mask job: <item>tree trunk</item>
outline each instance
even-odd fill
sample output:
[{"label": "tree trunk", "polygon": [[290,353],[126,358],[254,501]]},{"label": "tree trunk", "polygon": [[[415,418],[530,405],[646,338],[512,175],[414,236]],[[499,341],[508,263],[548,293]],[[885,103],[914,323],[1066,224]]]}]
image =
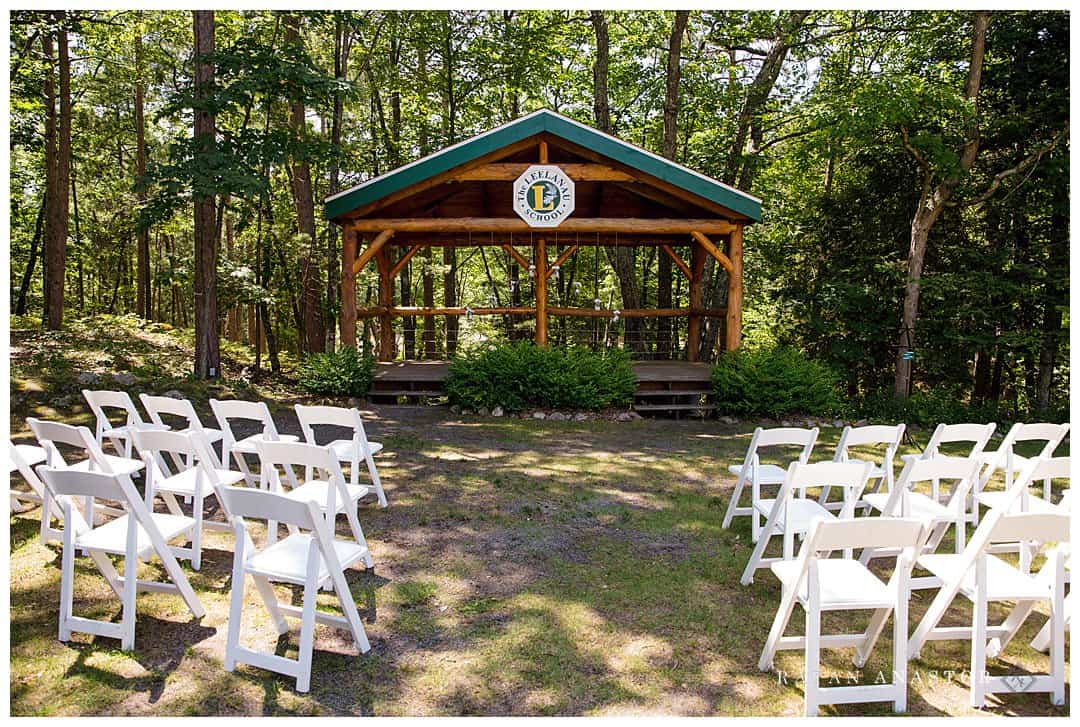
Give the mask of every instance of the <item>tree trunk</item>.
[{"label": "tree trunk", "polygon": [[[664,124],[662,150],[664,157],[671,160],[676,158],[678,130],[679,92],[681,77],[681,48],[689,17],[689,11],[681,10],[676,12],[669,40],[667,59],[666,89],[664,104]],[[672,259],[666,254],[659,254],[657,274],[657,308],[672,308]],[[674,318],[657,318],[656,323],[656,353],[658,358],[670,358],[672,354],[672,334]]]},{"label": "tree trunk", "polygon": [[28,293],[40,247],[47,204],[46,194],[44,195],[36,218],[34,235],[31,241],[28,262],[23,274],[15,306],[15,314],[21,316],[26,314]]},{"label": "tree trunk", "polygon": [[[296,210],[298,231],[302,237],[300,258],[302,334],[302,352],[320,352],[325,350],[325,335],[322,312],[322,285],[317,253],[313,195],[310,168],[306,158],[293,160],[291,183]],[[289,100],[289,125],[298,142],[306,135],[305,109],[302,100]],[[299,16],[291,14],[284,17],[285,36],[284,41],[286,45],[301,45]]]},{"label": "tree trunk", "polygon": [[593,67],[594,95],[593,102],[594,116],[598,129],[605,133],[612,133],[612,127],[608,91],[609,59],[609,42],[608,23],[603,11],[595,10],[590,12],[590,17],[596,40],[596,55]]},{"label": "tree trunk", "polygon": [[975,108],[960,156],[959,171],[933,186],[930,167],[908,143],[904,131],[904,144],[923,167],[924,181],[919,206],[912,220],[907,275],[896,361],[895,386],[894,393],[897,398],[906,398],[911,391],[913,359],[905,356],[906,352],[915,350],[921,277],[929,234],[955,189],[974,163],[979,149],[978,100],[986,41],[986,35],[990,17],[989,12],[979,11],[974,15],[971,57],[965,89],[965,95]]},{"label": "tree trunk", "polygon": [[[144,114],[145,81],[143,75],[143,46],[141,21],[142,15],[140,11],[136,25],[135,42],[135,57],[136,71],[134,113],[134,122],[136,134],[136,184],[140,186],[140,181],[146,174],[147,159],[146,154]],[[136,249],[137,263],[137,294],[136,311],[137,315],[147,320],[152,319],[152,309],[150,263],[150,231],[148,226],[139,225]],[[140,208],[146,204],[147,195],[144,188],[138,194]]]},{"label": "tree trunk", "polygon": [[[342,146],[344,100],[341,90],[335,90],[333,98],[333,108],[330,129],[330,135],[333,152],[329,164],[329,195],[339,191],[340,183],[340,166],[342,155]],[[344,13],[339,11],[335,15],[335,37],[334,70],[335,79],[342,81],[347,79],[348,63],[352,40],[352,36],[349,24],[345,22]],[[339,281],[338,270],[340,263],[338,245],[338,225],[330,224],[327,231],[326,265],[327,269],[327,301],[333,301],[338,294]],[[326,325],[328,347],[332,350],[334,342],[334,325]]]},{"label": "tree trunk", "polygon": [[[63,324],[66,253],[69,219],[71,130],[70,63],[65,13],[61,11],[56,13],[57,25],[56,38],[59,91],[58,96],[59,112],[52,111],[52,135],[54,147],[50,142],[49,115],[54,106],[51,75],[51,67],[46,85],[47,112],[46,127],[46,165],[49,166],[50,146],[55,150],[52,156],[52,184],[47,195],[49,209],[47,213],[45,253],[44,257],[46,285],[44,293],[46,304],[46,327],[58,331]],[[51,56],[51,42],[46,50],[46,57]]]},{"label": "tree trunk", "polygon": [[[216,378],[220,376],[219,336],[216,285],[217,245],[214,196],[206,194],[197,194],[194,198],[194,279],[195,355],[195,375],[199,378]],[[213,93],[214,67],[205,57],[214,53],[215,18],[213,10],[193,11],[195,71],[195,98],[194,125],[195,153],[204,158],[203,167],[210,168],[214,165],[216,138],[214,114],[205,108]]]},{"label": "tree trunk", "polygon": [[1044,416],[1050,408],[1054,373],[1062,334],[1062,308],[1068,305],[1067,268],[1063,271],[1064,275],[1060,278],[1058,265],[1068,259],[1069,230],[1068,219],[1064,214],[1055,212],[1051,217],[1050,233],[1051,239],[1049,262],[1043,294],[1043,306],[1042,339],[1040,347],[1036,387],[1036,412]]}]

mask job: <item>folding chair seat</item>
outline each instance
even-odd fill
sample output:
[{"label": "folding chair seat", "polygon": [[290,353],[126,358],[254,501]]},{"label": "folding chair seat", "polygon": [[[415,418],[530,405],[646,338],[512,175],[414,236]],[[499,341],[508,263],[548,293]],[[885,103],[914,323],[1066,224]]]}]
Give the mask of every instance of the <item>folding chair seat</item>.
[{"label": "folding chair seat", "polygon": [[[979,469],[978,462],[968,458],[940,456],[932,459],[908,459],[896,484],[890,492],[864,495],[862,499],[884,518],[897,517],[915,517],[929,522],[932,530],[926,547],[932,552],[939,546],[950,526],[955,527],[955,541],[956,553],[963,550],[966,534],[966,515],[965,506],[968,494]],[[933,495],[928,495],[915,489],[921,483],[931,482],[933,486],[940,486],[942,480],[954,482],[949,499],[944,505]],[[887,555],[873,551],[864,551],[861,560],[865,565],[872,558]]]},{"label": "folding chair seat", "polygon": [[[15,444],[9,440],[9,474],[18,472],[32,490],[28,492],[9,486],[10,503],[12,512],[22,512],[42,502],[44,486],[33,470],[33,466],[46,460],[46,452],[42,447],[24,444]],[[23,503],[30,503],[24,507]]]},{"label": "folding chair seat", "polygon": [[[263,402],[251,402],[234,400],[226,401],[211,399],[209,403],[222,433],[222,450],[221,463],[225,468],[230,468],[230,454],[234,458],[248,485],[257,486],[259,482],[259,476],[251,471],[244,456],[258,456],[257,443],[266,441],[298,442],[298,436],[279,434],[267,405]],[[261,427],[261,431],[238,440],[229,421],[234,419],[257,422]]]},{"label": "folding chair seat", "polygon": [[[314,642],[314,627],[317,622],[349,631],[358,652],[365,653],[371,648],[343,571],[358,561],[371,561],[365,543],[337,540],[315,503],[290,499],[279,493],[225,486],[222,494],[233,523],[236,545],[235,549],[225,663],[225,670],[233,672],[238,661],[296,678],[296,691],[307,692],[310,688]],[[287,634],[290,628],[284,617],[300,618],[301,622],[298,660],[293,660],[272,653],[257,651],[240,645],[245,584],[248,575],[252,578],[279,635]],[[250,520],[264,520],[276,530],[278,521],[287,524],[292,534],[261,551],[257,550],[247,530],[246,521]],[[303,586],[302,608],[278,601],[271,581]],[[318,590],[328,582],[337,596],[343,615],[339,616],[316,609]]]},{"label": "folding chair seat", "polygon": [[[131,458],[133,445],[130,432],[136,429],[145,430],[154,430],[169,429],[165,425],[144,421],[128,393],[121,391],[89,390],[83,389],[82,393],[95,416],[95,438],[99,446],[103,447],[106,439],[111,442],[117,454],[121,454],[126,458]],[[125,421],[123,425],[115,425],[110,421],[106,412],[107,409],[118,409],[124,411]]]},{"label": "folding chair seat", "polygon": [[[916,657],[928,640],[971,639],[971,707],[984,707],[986,694],[1015,692],[1015,676],[991,676],[987,674],[988,641],[995,638],[1001,644],[1008,640],[1026,615],[1017,609],[1027,609],[1039,601],[1050,603],[1050,669],[1048,674],[1036,676],[1024,675],[1025,692],[1050,692],[1052,704],[1063,704],[1065,697],[1064,631],[1066,614],[1064,604],[1065,577],[1063,549],[1057,547],[1050,553],[1046,564],[1039,574],[1028,574],[987,551],[993,542],[1012,542],[1041,539],[1062,543],[1069,542],[1069,516],[1062,514],[1010,513],[1006,510],[991,510],[982,520],[963,553],[955,555],[923,555],[917,561],[917,566],[931,572],[940,583],[940,588],[909,640],[908,649]],[[972,625],[968,627],[941,627],[940,622],[957,595],[962,595],[973,603]],[[988,624],[988,603],[1000,601],[1016,602],[1016,606],[1005,622],[997,626]]]},{"label": "folding chair seat", "polygon": [[[26,422],[47,456],[45,462],[48,467],[67,469],[77,472],[102,472],[130,476],[145,467],[141,461],[114,455],[106,455],[101,449],[88,428],[30,418]],[[51,516],[62,522],[62,516],[47,487],[42,489],[43,501],[41,531],[42,542],[59,541],[62,536],[61,530],[51,526]],[[94,502],[92,498],[86,498],[82,515],[91,523],[97,523],[100,515],[121,515],[124,511],[117,507]],[[67,459],[60,449],[61,445],[69,451]]]},{"label": "folding chair seat", "polygon": [[[729,471],[737,477],[734,490],[723,520],[723,528],[727,529],[735,516],[752,516],[752,539],[756,542],[761,531],[760,512],[753,504],[760,498],[760,486],[777,486],[783,483],[787,475],[787,470],[774,464],[760,462],[759,450],[766,448],[792,446],[802,447],[796,462],[807,463],[817,437],[819,429],[784,428],[764,429],[757,427],[754,432],[742,465],[729,465]],[[751,485],[752,501],[749,507],[739,505],[744,486],[749,481]]]},{"label": "folding chair seat", "polygon": [[[869,463],[845,463],[825,462],[806,464],[795,462],[790,467],[776,499],[754,498],[755,515],[764,513],[766,521],[741,578],[742,585],[752,584],[755,571],[781,560],[792,560],[794,556],[794,538],[808,532],[813,522],[818,519],[831,520],[837,519],[838,515],[829,511],[817,501],[807,497],[807,489],[815,487],[838,486],[843,488],[845,506],[838,517],[851,518],[872,467]],[[765,558],[764,552],[773,535],[781,535],[783,539],[783,554],[781,558]]]},{"label": "folding chair seat", "polygon": [[[182,516],[183,512],[176,496],[181,496],[192,502],[192,514],[196,524],[189,548],[174,548],[178,557],[190,558],[193,570],[199,570],[201,566],[202,533],[204,529],[229,530],[228,523],[205,520],[204,501],[209,496],[221,497],[217,494],[222,486],[237,484],[245,479],[242,473],[220,469],[207,441],[199,429],[180,431],[134,431],[133,436],[136,447],[142,455],[146,468],[146,500],[152,512],[155,499],[159,496],[163,499],[170,513],[175,516]],[[165,453],[182,468],[178,471],[171,470],[163,463]]]},{"label": "folding chair seat", "polygon": [[[783,649],[805,649],[805,716],[816,716],[820,705],[891,701],[895,712],[906,712],[907,690],[907,626],[908,596],[907,581],[913,562],[925,539],[926,529],[920,520],[909,518],[880,521],[872,518],[842,519],[816,519],[809,532],[796,560],[772,563],[771,570],[783,584],[781,600],[758,663],[760,671],[772,670],[776,651]],[[820,648],[855,648],[855,666],[860,669],[865,665],[890,615],[893,619],[893,660],[892,681],[884,684],[832,687],[820,687]],[[897,563],[887,584],[864,565],[850,558],[829,558],[833,551],[851,552],[857,548],[884,548],[897,554]],[[822,635],[821,630],[821,613],[839,610],[872,610],[866,630],[862,633]],[[783,636],[797,603],[805,613],[805,636]]]},{"label": "folding chair seat", "polygon": [[[262,464],[260,488],[278,493],[286,500],[313,503],[333,529],[338,514],[345,514],[355,541],[367,552],[367,547],[357,515],[358,501],[370,492],[367,487],[348,483],[334,454],[324,447],[298,442],[264,442],[256,444]],[[287,490],[283,485],[279,469],[289,473],[295,468],[301,468],[306,472],[304,481],[290,480],[296,484]],[[268,543],[276,542],[278,524],[271,522],[268,531]],[[369,568],[374,566],[368,553],[365,563]]]},{"label": "folding chair seat", "polygon": [[[867,489],[868,494],[879,492],[883,483],[887,492],[891,492],[894,482],[894,460],[905,430],[904,423],[895,426],[875,425],[854,428],[847,426],[843,430],[833,458],[833,462],[846,462],[869,463],[871,468]],[[881,462],[852,455],[849,449],[856,447],[880,446],[884,444],[884,453]],[[828,509],[834,511],[842,509],[844,503],[840,501],[828,502],[830,488],[824,486],[819,499],[820,503]],[[863,501],[858,505],[867,506]]]},{"label": "folding chair seat", "polygon": [[152,423],[163,426],[167,426],[162,416],[170,416],[186,421],[187,427],[178,431],[197,431],[210,446],[210,452],[214,457],[214,466],[220,469],[221,463],[213,449],[212,445],[223,440],[224,434],[220,429],[204,427],[191,402],[185,399],[178,399],[166,396],[153,396],[142,393],[139,398],[150,417]]},{"label": "folding chair seat", "polygon": [[[201,618],[205,611],[167,542],[176,538],[188,538],[195,525],[194,519],[150,512],[127,475],[96,472],[82,472],[43,466],[38,470],[46,486],[59,501],[64,515],[59,633],[60,641],[69,641],[73,631],[120,639],[122,650],[134,649],[137,590],[180,594],[194,618]],[[74,560],[79,551],[85,552],[94,562],[115,594],[121,599],[122,609],[119,623],[73,616]],[[90,499],[103,498],[122,502],[127,514],[98,527],[92,527],[75,508],[74,497]],[[138,560],[148,560],[155,555],[160,559],[171,582],[138,580],[137,574]],[[110,559],[110,555],[123,556],[124,575],[120,577]]]},{"label": "folding chair seat", "polygon": [[381,443],[368,440],[361,415],[357,409],[326,406],[310,406],[294,405],[307,444],[318,444],[315,427],[334,427],[351,429],[353,433],[351,439],[335,439],[325,444],[341,462],[350,463],[350,482],[354,487],[359,485],[360,461],[365,463],[380,506],[384,508],[388,506],[379,475],[373,456],[384,448]]},{"label": "folding chair seat", "polygon": [[[936,458],[942,455],[941,445],[971,444],[962,456],[975,461],[979,460],[996,427],[994,423],[986,424],[960,423],[962,424],[938,424],[922,454],[907,454],[900,456],[904,463],[915,460]],[[935,480],[931,482],[931,497],[936,501],[941,501],[939,482]],[[974,522],[972,515],[966,511],[967,520]],[[972,503],[968,502],[965,507],[970,507]]]}]

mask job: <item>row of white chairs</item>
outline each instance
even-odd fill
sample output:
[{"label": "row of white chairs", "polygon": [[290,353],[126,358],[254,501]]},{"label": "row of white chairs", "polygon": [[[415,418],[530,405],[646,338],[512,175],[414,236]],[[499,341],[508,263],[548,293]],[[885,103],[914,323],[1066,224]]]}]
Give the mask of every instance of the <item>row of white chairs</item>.
[{"label": "row of white chairs", "polygon": [[[367,439],[357,410],[296,406],[307,443],[278,433],[265,403],[210,401],[222,429],[203,428],[190,402],[164,397],[141,396],[152,421],[144,422],[124,392],[84,392],[98,420],[95,437],[88,428],[32,419],[27,422],[41,446],[10,445],[11,471],[18,471],[31,486],[31,493],[11,489],[12,499],[41,503],[42,541],[60,540],[63,544],[59,635],[66,642],[75,630],[121,639],[122,649],[134,648],[135,591],[144,590],[179,592],[197,619],[204,611],[177,560],[189,559],[194,570],[200,569],[203,528],[231,529],[235,534],[234,577],[225,665],[231,671],[239,660],[296,677],[299,692],[309,689],[315,621],[349,629],[360,652],[370,649],[342,570],[357,562],[374,567],[357,515],[359,500],[371,492],[385,508],[386,502],[371,456],[382,446]],[[245,576],[250,574],[280,633],[289,631],[283,615],[301,618],[300,659],[295,661],[246,649],[238,645]],[[89,555],[123,604],[120,623],[105,623],[73,615],[73,559],[78,551]],[[136,572],[137,561],[159,556],[171,582],[157,583],[124,578]],[[305,587],[303,609],[277,602],[269,585],[272,580]],[[320,588],[335,590],[341,602],[342,618],[315,611],[315,598]],[[317,444],[313,428],[324,425],[352,427],[354,438]],[[266,520],[267,546],[260,551],[249,536],[244,518]],[[233,419],[252,419],[262,425],[262,431],[238,440],[230,426]],[[225,523],[203,518],[205,499],[215,497],[225,515]],[[101,423],[109,406],[125,410],[124,424]],[[335,538],[337,515],[345,514],[352,538]],[[372,487],[356,482],[361,460],[367,461]],[[187,427],[171,431],[161,414],[183,417]],[[258,476],[251,472],[243,457],[250,453],[260,459]],[[118,575],[109,555],[125,557],[124,576]],[[141,498],[131,477],[142,471],[145,491]],[[63,456],[60,445],[82,453],[82,460]],[[178,497],[192,504],[192,516],[183,513]],[[242,471],[224,469],[232,454]],[[111,442],[118,454],[105,454],[102,441]],[[288,527],[288,537],[278,540],[278,524]],[[341,470],[342,461],[353,465],[348,480]],[[223,443],[221,457],[213,449],[214,441]],[[159,498],[168,512],[154,512]]]},{"label": "row of white chairs", "polygon": [[[1065,425],[1016,425],[995,454],[983,451],[993,425],[983,426],[985,438],[971,426],[950,430],[941,426],[921,457],[907,457],[898,481],[892,482],[890,471],[903,428],[844,429],[834,462],[807,463],[817,431],[797,430],[756,430],[743,467],[731,467],[739,479],[724,526],[736,515],[753,515],[755,546],[741,581],[749,585],[757,568],[768,566],[782,583],[782,599],[758,666],[769,671],[778,648],[806,649],[805,714],[814,715],[822,704],[891,701],[896,712],[906,710],[907,659],[916,657],[927,640],[971,639],[971,705],[981,708],[988,693],[1013,691],[1016,677],[991,677],[985,674],[986,658],[998,655],[1040,601],[1050,603],[1050,618],[1031,644],[1038,649],[1051,651],[1048,675],[1022,678],[1028,691],[1047,691],[1056,705],[1064,701],[1065,591],[1069,553],[1069,492],[1054,503],[1050,483],[1069,478],[1069,459],[1050,456],[1067,431]],[[893,680],[887,684],[852,687],[820,687],[820,648],[856,647],[855,666],[863,667],[890,613],[894,620]],[[821,635],[821,613],[827,610],[873,610],[867,630],[859,634]],[[912,589],[938,588],[938,594],[913,634],[907,635],[907,604]],[[756,450],[783,442],[803,448],[798,459],[785,469],[761,464]],[[958,594],[975,604],[972,627],[940,627],[940,620]],[[846,447],[888,434],[885,461],[879,464],[850,457]],[[942,457],[938,446],[960,435],[977,437],[968,457]],[[806,617],[805,637],[783,636],[796,602],[802,606]],[[1014,601],[1008,620],[997,626],[987,624],[987,603]],[[1011,451],[1015,441],[1046,440],[1039,456],[1023,460]],[[869,567],[871,560],[888,557],[895,561],[891,579],[885,584]],[[989,482],[996,468],[1005,470],[1006,488],[994,492],[975,489]],[[989,508],[968,542],[963,536],[972,509]],[[950,526],[957,530],[955,553],[936,553]],[[751,508],[739,508],[737,500],[744,479],[751,480]],[[780,557],[765,557],[766,545],[774,535],[784,538]],[[1036,574],[1030,568],[1040,546],[1050,546],[1047,562]],[[761,497],[762,480],[780,479],[775,498]],[[845,494],[838,507],[828,508],[827,491],[838,486]],[[1018,550],[1017,566],[993,554]],[[945,504],[938,499],[940,483],[952,481]],[[886,484],[885,492],[866,492],[873,482]],[[795,556],[795,536],[804,536],[803,546]],[[931,576],[914,578],[914,568],[929,572]],[[1043,497],[1030,491],[1041,480]],[[817,501],[807,496],[810,489],[821,491]],[[871,508],[877,517],[857,517]]]}]

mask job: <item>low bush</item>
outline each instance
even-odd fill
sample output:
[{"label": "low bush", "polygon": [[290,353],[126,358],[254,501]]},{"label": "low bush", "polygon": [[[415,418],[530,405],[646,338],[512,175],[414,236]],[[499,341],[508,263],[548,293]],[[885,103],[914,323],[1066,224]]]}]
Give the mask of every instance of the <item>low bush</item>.
[{"label": "low bush", "polygon": [[796,349],[783,347],[749,351],[736,351],[723,354],[713,370],[712,381],[718,412],[724,414],[778,417],[791,414],[803,414],[815,416],[830,416],[840,412],[841,405],[837,390],[839,380],[834,371],[826,365],[808,358]]},{"label": "low bush", "polygon": [[540,348],[528,341],[494,345],[460,355],[450,363],[446,387],[450,402],[471,409],[502,407],[505,411],[519,411],[532,406],[594,410],[631,404],[635,388],[635,378],[628,354],[619,349],[594,352],[584,347]]},{"label": "low bush", "polygon": [[370,389],[374,367],[374,358],[370,356],[361,356],[354,347],[344,347],[335,352],[308,354],[299,366],[299,381],[301,388],[311,393],[339,396],[365,396]]},{"label": "low bush", "polygon": [[949,424],[967,422],[997,422],[999,431],[1003,431],[1008,423],[1019,420],[1058,421],[1068,421],[1068,411],[1052,411],[1039,414],[1019,411],[1006,402],[970,403],[968,393],[963,387],[939,385],[926,389],[916,389],[907,400],[897,399],[890,391],[854,399],[846,406],[845,417],[856,420],[863,419],[872,422],[902,422],[931,429],[940,423]]}]

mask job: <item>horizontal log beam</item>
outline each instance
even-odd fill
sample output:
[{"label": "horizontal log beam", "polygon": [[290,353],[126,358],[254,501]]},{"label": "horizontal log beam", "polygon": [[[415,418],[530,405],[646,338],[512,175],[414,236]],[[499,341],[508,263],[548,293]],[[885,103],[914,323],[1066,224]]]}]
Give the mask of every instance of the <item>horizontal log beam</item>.
[{"label": "horizontal log beam", "polygon": [[[531,164],[527,163],[491,163],[463,171],[453,177],[458,182],[477,181],[514,181],[526,171]],[[637,181],[632,175],[609,166],[598,164],[577,164],[559,164],[560,169],[574,181],[593,182],[633,182]]]},{"label": "horizontal log beam", "polygon": [[717,247],[701,230],[695,230],[690,233],[694,238],[718,263],[722,265],[729,274],[733,274],[734,268],[732,261],[721,251]]},{"label": "horizontal log beam", "polygon": [[[689,316],[691,310],[687,308],[674,308],[672,309],[620,309],[620,318],[679,317]],[[614,310],[608,309],[597,310],[593,308],[563,308],[551,307],[547,309],[551,315],[558,315],[574,317],[597,318],[609,318],[613,317]]]},{"label": "horizontal log beam", "polygon": [[531,232],[552,236],[556,233],[602,233],[672,235],[698,233],[729,234],[736,227],[726,220],[712,219],[570,218],[564,221],[556,228],[539,229],[530,227],[524,220],[517,218],[503,218],[467,217],[463,218],[409,218],[387,219],[361,219],[350,222],[350,227],[361,232],[393,230],[399,232],[434,232],[438,233]]},{"label": "horizontal log beam", "polygon": [[390,272],[390,277],[393,278],[398,276],[411,259],[423,246],[419,244],[414,245],[395,263]]},{"label": "horizontal log beam", "polygon": [[[441,316],[466,316],[469,310],[465,307],[436,307],[372,306],[357,310],[357,318],[372,318],[385,314],[388,310],[391,316],[410,317]],[[704,317],[713,317],[722,318],[726,316],[726,309],[703,309],[676,308],[672,309],[634,309],[620,310],[620,317],[628,318],[669,317],[684,317],[692,314]],[[609,318],[613,316],[613,310],[605,309],[598,311],[593,308],[570,308],[548,307],[549,314],[571,317],[596,318]],[[473,315],[534,315],[537,310],[533,307],[479,307],[472,310]]]},{"label": "horizontal log beam", "polygon": [[[530,246],[542,233],[539,229],[531,234],[509,233],[487,233],[480,235],[471,235],[459,233],[422,233],[418,232],[398,233],[386,245],[408,248],[416,244],[431,248],[452,247],[470,248],[481,247],[504,247],[512,242],[514,246]],[[564,234],[561,230],[558,235],[559,245],[575,244],[581,247],[657,247],[664,244],[675,246],[695,244],[686,234],[661,235],[647,235],[603,233],[580,233]],[[544,238],[555,245],[555,235],[547,232]]]},{"label": "horizontal log beam", "polygon": [[384,226],[379,229],[379,233],[358,258],[354,264],[354,274],[358,274],[366,265],[393,236],[396,232],[392,229]]},{"label": "horizontal log beam", "polygon": [[[466,307],[408,307],[397,306],[390,308],[390,315],[408,317],[415,316],[419,317],[432,316],[466,316],[470,310]],[[471,309],[473,315],[526,315],[535,313],[535,308],[529,307],[479,307]]]},{"label": "horizontal log beam", "polygon": [[661,247],[664,252],[668,255],[683,274],[688,281],[693,277],[689,266],[675,251],[670,245],[662,244]]}]

